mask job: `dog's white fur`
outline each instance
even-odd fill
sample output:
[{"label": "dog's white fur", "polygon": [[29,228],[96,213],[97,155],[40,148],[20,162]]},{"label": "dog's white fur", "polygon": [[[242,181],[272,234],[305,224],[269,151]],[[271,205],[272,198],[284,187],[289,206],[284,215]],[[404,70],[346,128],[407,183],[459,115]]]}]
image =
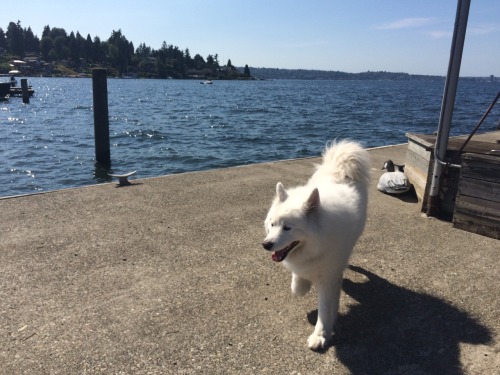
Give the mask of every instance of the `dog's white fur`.
[{"label": "dog's white fur", "polygon": [[[295,295],[302,296],[314,285],[318,293],[318,318],[314,331],[308,338],[308,347],[314,350],[322,349],[328,344],[337,315],[343,274],[354,246],[365,226],[367,207],[367,193],[370,177],[370,161],[368,153],[357,143],[350,141],[332,142],[323,152],[323,162],[305,185],[286,190],[280,182],[276,187],[276,196],[265,220],[266,237],[263,243],[265,249],[273,252],[273,261],[282,261],[285,267],[292,272],[291,290]],[[285,255],[281,250],[292,248]]]}]

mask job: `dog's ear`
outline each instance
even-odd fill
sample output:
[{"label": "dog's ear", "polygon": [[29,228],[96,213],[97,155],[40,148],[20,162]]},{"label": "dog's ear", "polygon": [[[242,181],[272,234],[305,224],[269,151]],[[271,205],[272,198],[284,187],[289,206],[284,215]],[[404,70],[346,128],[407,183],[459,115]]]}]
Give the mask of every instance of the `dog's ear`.
[{"label": "dog's ear", "polygon": [[278,182],[276,186],[276,194],[280,201],[283,202],[288,198],[288,194],[285,189],[282,183],[280,182]]},{"label": "dog's ear", "polygon": [[305,207],[306,214],[308,214],[312,212],[318,207],[319,207],[320,201],[319,191],[316,187],[311,193],[304,205]]}]

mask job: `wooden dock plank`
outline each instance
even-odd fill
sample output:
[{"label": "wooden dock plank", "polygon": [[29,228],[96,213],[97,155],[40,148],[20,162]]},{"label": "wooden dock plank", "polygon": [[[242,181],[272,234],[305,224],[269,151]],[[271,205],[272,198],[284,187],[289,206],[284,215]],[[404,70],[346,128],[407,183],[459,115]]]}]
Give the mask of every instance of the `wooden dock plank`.
[{"label": "wooden dock plank", "polygon": [[[491,137],[491,141],[479,140],[471,139],[464,149],[462,153],[488,154],[492,150],[500,148],[500,146],[497,142],[496,138],[496,131]],[[412,137],[415,141],[419,143],[427,149],[433,149],[435,144],[436,139],[436,135],[414,134],[406,134]],[[465,140],[463,137],[451,137],[448,141],[448,151],[455,152],[459,150],[462,146]]]},{"label": "wooden dock plank", "polygon": [[458,186],[458,194],[456,199],[453,223],[455,227],[464,230],[494,238],[500,239],[500,157],[489,155],[468,154],[462,155],[462,165],[460,179]]},{"label": "wooden dock plank", "polygon": [[461,176],[465,178],[483,180],[492,182],[500,185],[500,176],[498,164],[500,163],[500,156],[486,155],[477,156],[472,154],[465,154],[462,158],[462,169]]},{"label": "wooden dock plank", "polygon": [[462,195],[458,195],[456,203],[456,208],[455,213],[460,213],[464,215],[472,216],[476,216],[500,222],[500,202],[496,202],[485,200],[480,198]]},{"label": "wooden dock plank", "polygon": [[459,184],[458,194],[461,195],[481,198],[486,201],[500,202],[500,184],[484,180],[475,179],[467,178],[461,178]]}]

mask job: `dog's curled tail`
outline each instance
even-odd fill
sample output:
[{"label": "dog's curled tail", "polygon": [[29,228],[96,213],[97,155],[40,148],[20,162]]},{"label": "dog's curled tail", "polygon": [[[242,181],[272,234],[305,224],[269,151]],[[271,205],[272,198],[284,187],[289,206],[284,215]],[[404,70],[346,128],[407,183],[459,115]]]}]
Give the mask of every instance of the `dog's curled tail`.
[{"label": "dog's curled tail", "polygon": [[333,176],[338,183],[353,181],[361,183],[365,186],[369,186],[370,176],[370,170],[371,166],[369,154],[359,143],[348,140],[334,141],[328,144],[323,153],[323,163],[317,168]]}]

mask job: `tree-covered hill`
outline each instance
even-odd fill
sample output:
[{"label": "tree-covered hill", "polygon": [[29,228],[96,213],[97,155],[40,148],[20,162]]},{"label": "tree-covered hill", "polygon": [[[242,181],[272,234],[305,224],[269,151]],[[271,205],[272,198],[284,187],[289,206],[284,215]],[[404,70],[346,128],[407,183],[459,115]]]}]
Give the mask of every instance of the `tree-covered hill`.
[{"label": "tree-covered hill", "polygon": [[23,59],[27,64],[16,66],[26,75],[80,75],[90,74],[92,67],[104,67],[108,69],[108,74],[114,76],[126,76],[156,78],[198,78],[202,77],[216,79],[251,79],[250,71],[247,65],[241,72],[233,66],[230,60],[224,65],[220,64],[218,54],[210,54],[205,58],[198,54],[192,57],[189,49],[181,50],[176,46],[163,43],[160,49],[156,50],[142,43],[136,48],[125,36],[121,30],[113,30],[107,40],[102,40],[96,35],[93,39],[88,33],[85,38],[77,31],[68,33],[62,28],[45,26],[40,39],[32,30],[31,27],[23,28],[20,21],[10,22],[5,31],[0,27],[0,73],[6,74],[13,68],[11,64],[12,60]]}]

